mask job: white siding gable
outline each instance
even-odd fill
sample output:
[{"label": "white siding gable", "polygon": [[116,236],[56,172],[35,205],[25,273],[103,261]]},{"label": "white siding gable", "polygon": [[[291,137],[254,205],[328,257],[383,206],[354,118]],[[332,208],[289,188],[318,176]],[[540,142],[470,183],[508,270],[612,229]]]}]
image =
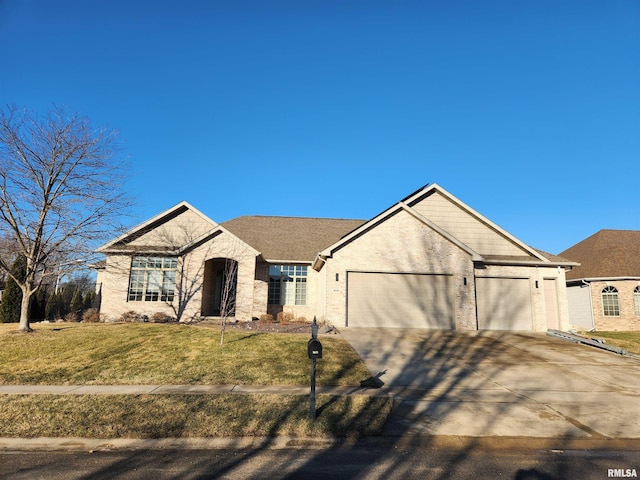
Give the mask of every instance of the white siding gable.
[{"label": "white siding gable", "polygon": [[425,197],[410,205],[413,209],[456,238],[473,250],[482,255],[501,255],[530,256],[531,254],[482,220],[449,199],[437,191],[433,191],[431,195]]}]

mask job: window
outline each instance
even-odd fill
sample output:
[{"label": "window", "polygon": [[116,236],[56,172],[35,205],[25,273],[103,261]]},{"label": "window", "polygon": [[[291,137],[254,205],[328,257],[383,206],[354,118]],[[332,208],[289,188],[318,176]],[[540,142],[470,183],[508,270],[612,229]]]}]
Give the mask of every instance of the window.
[{"label": "window", "polygon": [[171,257],[151,257],[135,256],[132,260],[128,298],[129,301],[158,301],[169,302],[173,301],[175,293],[177,264],[177,258]]},{"label": "window", "polygon": [[640,286],[636,286],[634,290],[634,297],[635,311],[635,315],[640,317]]},{"label": "window", "polygon": [[271,265],[269,268],[269,280],[268,303],[271,305],[306,305],[307,285],[307,266],[285,265]]},{"label": "window", "polygon": [[604,316],[620,316],[620,311],[618,293],[616,288],[611,286],[607,286],[602,290],[602,294],[603,312]]}]

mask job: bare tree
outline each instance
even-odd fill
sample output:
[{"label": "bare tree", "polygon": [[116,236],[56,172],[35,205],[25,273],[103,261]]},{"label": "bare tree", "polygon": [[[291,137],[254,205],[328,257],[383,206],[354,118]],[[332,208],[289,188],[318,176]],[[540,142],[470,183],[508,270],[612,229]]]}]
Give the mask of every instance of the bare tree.
[{"label": "bare tree", "polygon": [[30,299],[46,279],[54,278],[78,267],[78,262],[87,261],[97,241],[113,236],[114,231],[121,231],[120,221],[131,200],[121,191],[126,172],[126,165],[117,159],[117,140],[115,131],[104,129],[93,129],[88,118],[75,114],[68,114],[63,108],[53,107],[44,117],[15,106],[8,106],[0,112],[0,238],[10,239],[0,253],[0,269],[10,274],[11,259],[22,253],[27,261],[26,278],[17,282],[23,293],[19,329],[26,332],[30,331]]},{"label": "bare tree", "polygon": [[223,279],[220,306],[221,326],[221,338],[220,345],[223,345],[226,326],[228,318],[235,315],[237,278],[238,268],[238,262],[228,258],[225,261],[225,265],[223,275]]}]

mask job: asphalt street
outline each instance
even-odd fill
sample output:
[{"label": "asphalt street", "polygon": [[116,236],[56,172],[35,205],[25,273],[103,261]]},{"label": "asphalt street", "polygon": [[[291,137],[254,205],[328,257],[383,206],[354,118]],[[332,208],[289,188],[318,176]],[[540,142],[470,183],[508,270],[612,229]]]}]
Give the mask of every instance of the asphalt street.
[{"label": "asphalt street", "polygon": [[119,479],[125,480],[212,479],[379,479],[383,480],[438,479],[589,480],[611,479],[611,472],[632,474],[640,472],[640,452],[597,452],[550,450],[490,450],[474,448],[448,449],[399,445],[390,442],[378,444],[343,445],[328,449],[300,448],[271,448],[267,445],[261,448],[189,450],[149,450],[81,452],[5,452],[0,454],[0,478],[15,480],[86,480]]}]

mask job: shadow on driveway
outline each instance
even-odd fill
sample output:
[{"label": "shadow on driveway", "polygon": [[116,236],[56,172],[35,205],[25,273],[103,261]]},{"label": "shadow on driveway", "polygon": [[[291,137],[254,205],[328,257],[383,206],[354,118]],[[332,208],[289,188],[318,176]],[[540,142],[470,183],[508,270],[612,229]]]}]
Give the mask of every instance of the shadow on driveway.
[{"label": "shadow on driveway", "polygon": [[373,377],[381,380],[381,393],[385,392],[399,400],[386,434],[428,433],[433,435],[591,439],[640,438],[640,379],[637,374],[640,361],[549,337],[544,334],[485,331],[467,332],[412,329],[344,328],[341,333],[363,360]]}]

